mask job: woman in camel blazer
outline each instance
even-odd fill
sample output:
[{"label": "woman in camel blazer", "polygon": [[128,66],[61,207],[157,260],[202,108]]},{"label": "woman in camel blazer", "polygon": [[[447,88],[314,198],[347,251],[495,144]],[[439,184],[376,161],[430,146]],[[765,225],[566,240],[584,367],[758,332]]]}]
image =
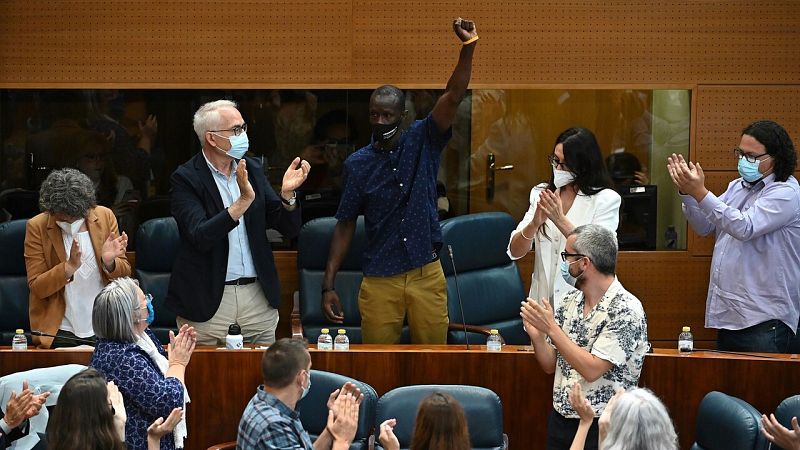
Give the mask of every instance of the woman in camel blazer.
[{"label": "woman in camel blazer", "polygon": [[57,336],[55,340],[50,337],[33,337],[33,342],[43,348],[76,346],[84,339],[87,343],[95,341],[92,326],[92,307],[96,296],[111,279],[130,275],[131,268],[126,256],[127,234],[119,235],[117,222],[110,209],[96,205],[94,185],[87,176],[74,169],[62,169],[51,172],[41,186],[39,203],[44,212],[27,221],[24,251],[29,289],[29,309],[31,329]]}]

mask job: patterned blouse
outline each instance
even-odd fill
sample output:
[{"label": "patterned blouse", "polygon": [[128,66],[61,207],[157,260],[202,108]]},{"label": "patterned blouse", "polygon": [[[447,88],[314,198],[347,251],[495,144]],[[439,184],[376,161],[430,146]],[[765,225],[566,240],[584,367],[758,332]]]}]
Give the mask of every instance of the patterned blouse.
[{"label": "patterned blouse", "polygon": [[637,385],[646,352],[648,348],[646,316],[639,300],[625,289],[616,278],[598,304],[590,310],[587,316],[583,317],[584,300],[583,293],[579,290],[573,290],[565,294],[555,314],[555,320],[569,338],[581,348],[602,359],[612,363],[612,368],[594,382],[588,382],[570,365],[556,348],[557,359],[553,391],[553,407],[558,413],[567,418],[575,418],[579,417],[570,404],[568,397],[571,388],[576,382],[580,383],[584,394],[591,404],[597,416],[601,414],[610,399],[618,388],[623,387],[627,389]]},{"label": "patterned blouse", "polygon": [[[98,339],[91,361],[90,366],[103,373],[109,381],[113,381],[122,393],[127,414],[127,420],[125,432],[128,450],[147,450],[147,427],[159,417],[167,417],[174,408],[183,407],[184,395],[184,386],[176,377],[165,378],[161,371],[147,354],[134,343],[127,343]],[[160,444],[160,450],[174,450],[174,436],[170,433],[162,438]],[[165,357],[166,355],[160,342],[148,328],[146,333]]]}]

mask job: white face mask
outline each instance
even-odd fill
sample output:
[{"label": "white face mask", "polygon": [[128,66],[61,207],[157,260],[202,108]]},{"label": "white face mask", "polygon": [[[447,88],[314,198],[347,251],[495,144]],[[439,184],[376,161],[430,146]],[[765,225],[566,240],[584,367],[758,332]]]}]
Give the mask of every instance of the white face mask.
[{"label": "white face mask", "polygon": [[56,223],[59,227],[67,236],[72,237],[76,235],[79,231],[83,225],[86,219],[79,219],[71,223],[60,221],[56,221]]},{"label": "white face mask", "polygon": [[554,168],[553,169],[553,182],[556,188],[560,188],[569,184],[575,180],[575,174],[571,172]]}]

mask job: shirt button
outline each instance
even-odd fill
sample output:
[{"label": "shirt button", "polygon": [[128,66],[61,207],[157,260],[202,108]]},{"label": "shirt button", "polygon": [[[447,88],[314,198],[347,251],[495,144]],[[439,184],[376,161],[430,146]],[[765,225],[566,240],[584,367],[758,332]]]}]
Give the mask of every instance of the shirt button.
[{"label": "shirt button", "polygon": [[400,183],[399,186],[402,187],[403,187],[403,183]]},{"label": "shirt button", "polygon": [[393,168],[393,172],[394,170],[396,173],[397,169],[398,168]]},{"label": "shirt button", "polygon": [[403,241],[406,242],[407,240],[407,238],[403,238]]}]

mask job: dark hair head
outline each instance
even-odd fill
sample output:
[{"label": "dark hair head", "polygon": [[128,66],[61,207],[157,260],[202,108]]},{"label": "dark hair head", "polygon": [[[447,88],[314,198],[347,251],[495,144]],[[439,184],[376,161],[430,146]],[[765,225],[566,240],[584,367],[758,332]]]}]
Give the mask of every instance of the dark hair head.
[{"label": "dark hair head", "polygon": [[318,120],[314,128],[314,139],[318,142],[326,142],[329,138],[328,132],[331,127],[340,125],[347,128],[347,141],[351,142],[357,138],[357,129],[354,121],[344,109],[336,109],[323,114]]},{"label": "dark hair head", "polygon": [[262,359],[262,373],[264,378],[264,382],[267,387],[280,389],[288,386],[293,382],[297,374],[302,370],[306,370],[310,362],[310,356],[306,348],[306,344],[301,339],[283,338],[277,341],[266,350]]},{"label": "dark hair head", "polygon": [[415,429],[409,450],[469,450],[471,446],[467,422],[463,409],[456,399],[445,393],[435,392],[424,399],[419,406],[415,422]]},{"label": "dark hair head", "polygon": [[784,182],[792,175],[796,168],[797,162],[797,156],[793,142],[784,128],[775,122],[767,120],[760,120],[750,124],[742,130],[742,135],[748,135],[753,137],[766,148],[767,153],[773,157],[775,163],[773,173],[774,171],[776,181]]},{"label": "dark hair head", "polygon": [[397,109],[397,113],[402,113],[405,109],[405,93],[397,87],[390,85],[384,85],[379,87],[374,90],[370,97],[371,102],[375,97],[382,96],[380,97],[389,96],[394,97],[395,100],[394,105]]},{"label": "dark hair head", "polygon": [[[593,133],[585,128],[573,127],[564,131],[558,136],[554,145],[563,144],[564,162],[571,172],[575,174],[575,183],[582,192],[587,195],[593,195],[605,188],[611,188],[612,184],[602,157],[599,145]],[[551,189],[555,190],[552,177],[549,184]]]},{"label": "dark hair head", "polygon": [[104,375],[91,367],[74,375],[66,382],[60,392],[57,404],[47,426],[48,450],[76,450],[80,449],[95,450],[122,450],[124,446],[117,433],[113,421],[113,415],[108,402],[108,393],[107,382]]}]

